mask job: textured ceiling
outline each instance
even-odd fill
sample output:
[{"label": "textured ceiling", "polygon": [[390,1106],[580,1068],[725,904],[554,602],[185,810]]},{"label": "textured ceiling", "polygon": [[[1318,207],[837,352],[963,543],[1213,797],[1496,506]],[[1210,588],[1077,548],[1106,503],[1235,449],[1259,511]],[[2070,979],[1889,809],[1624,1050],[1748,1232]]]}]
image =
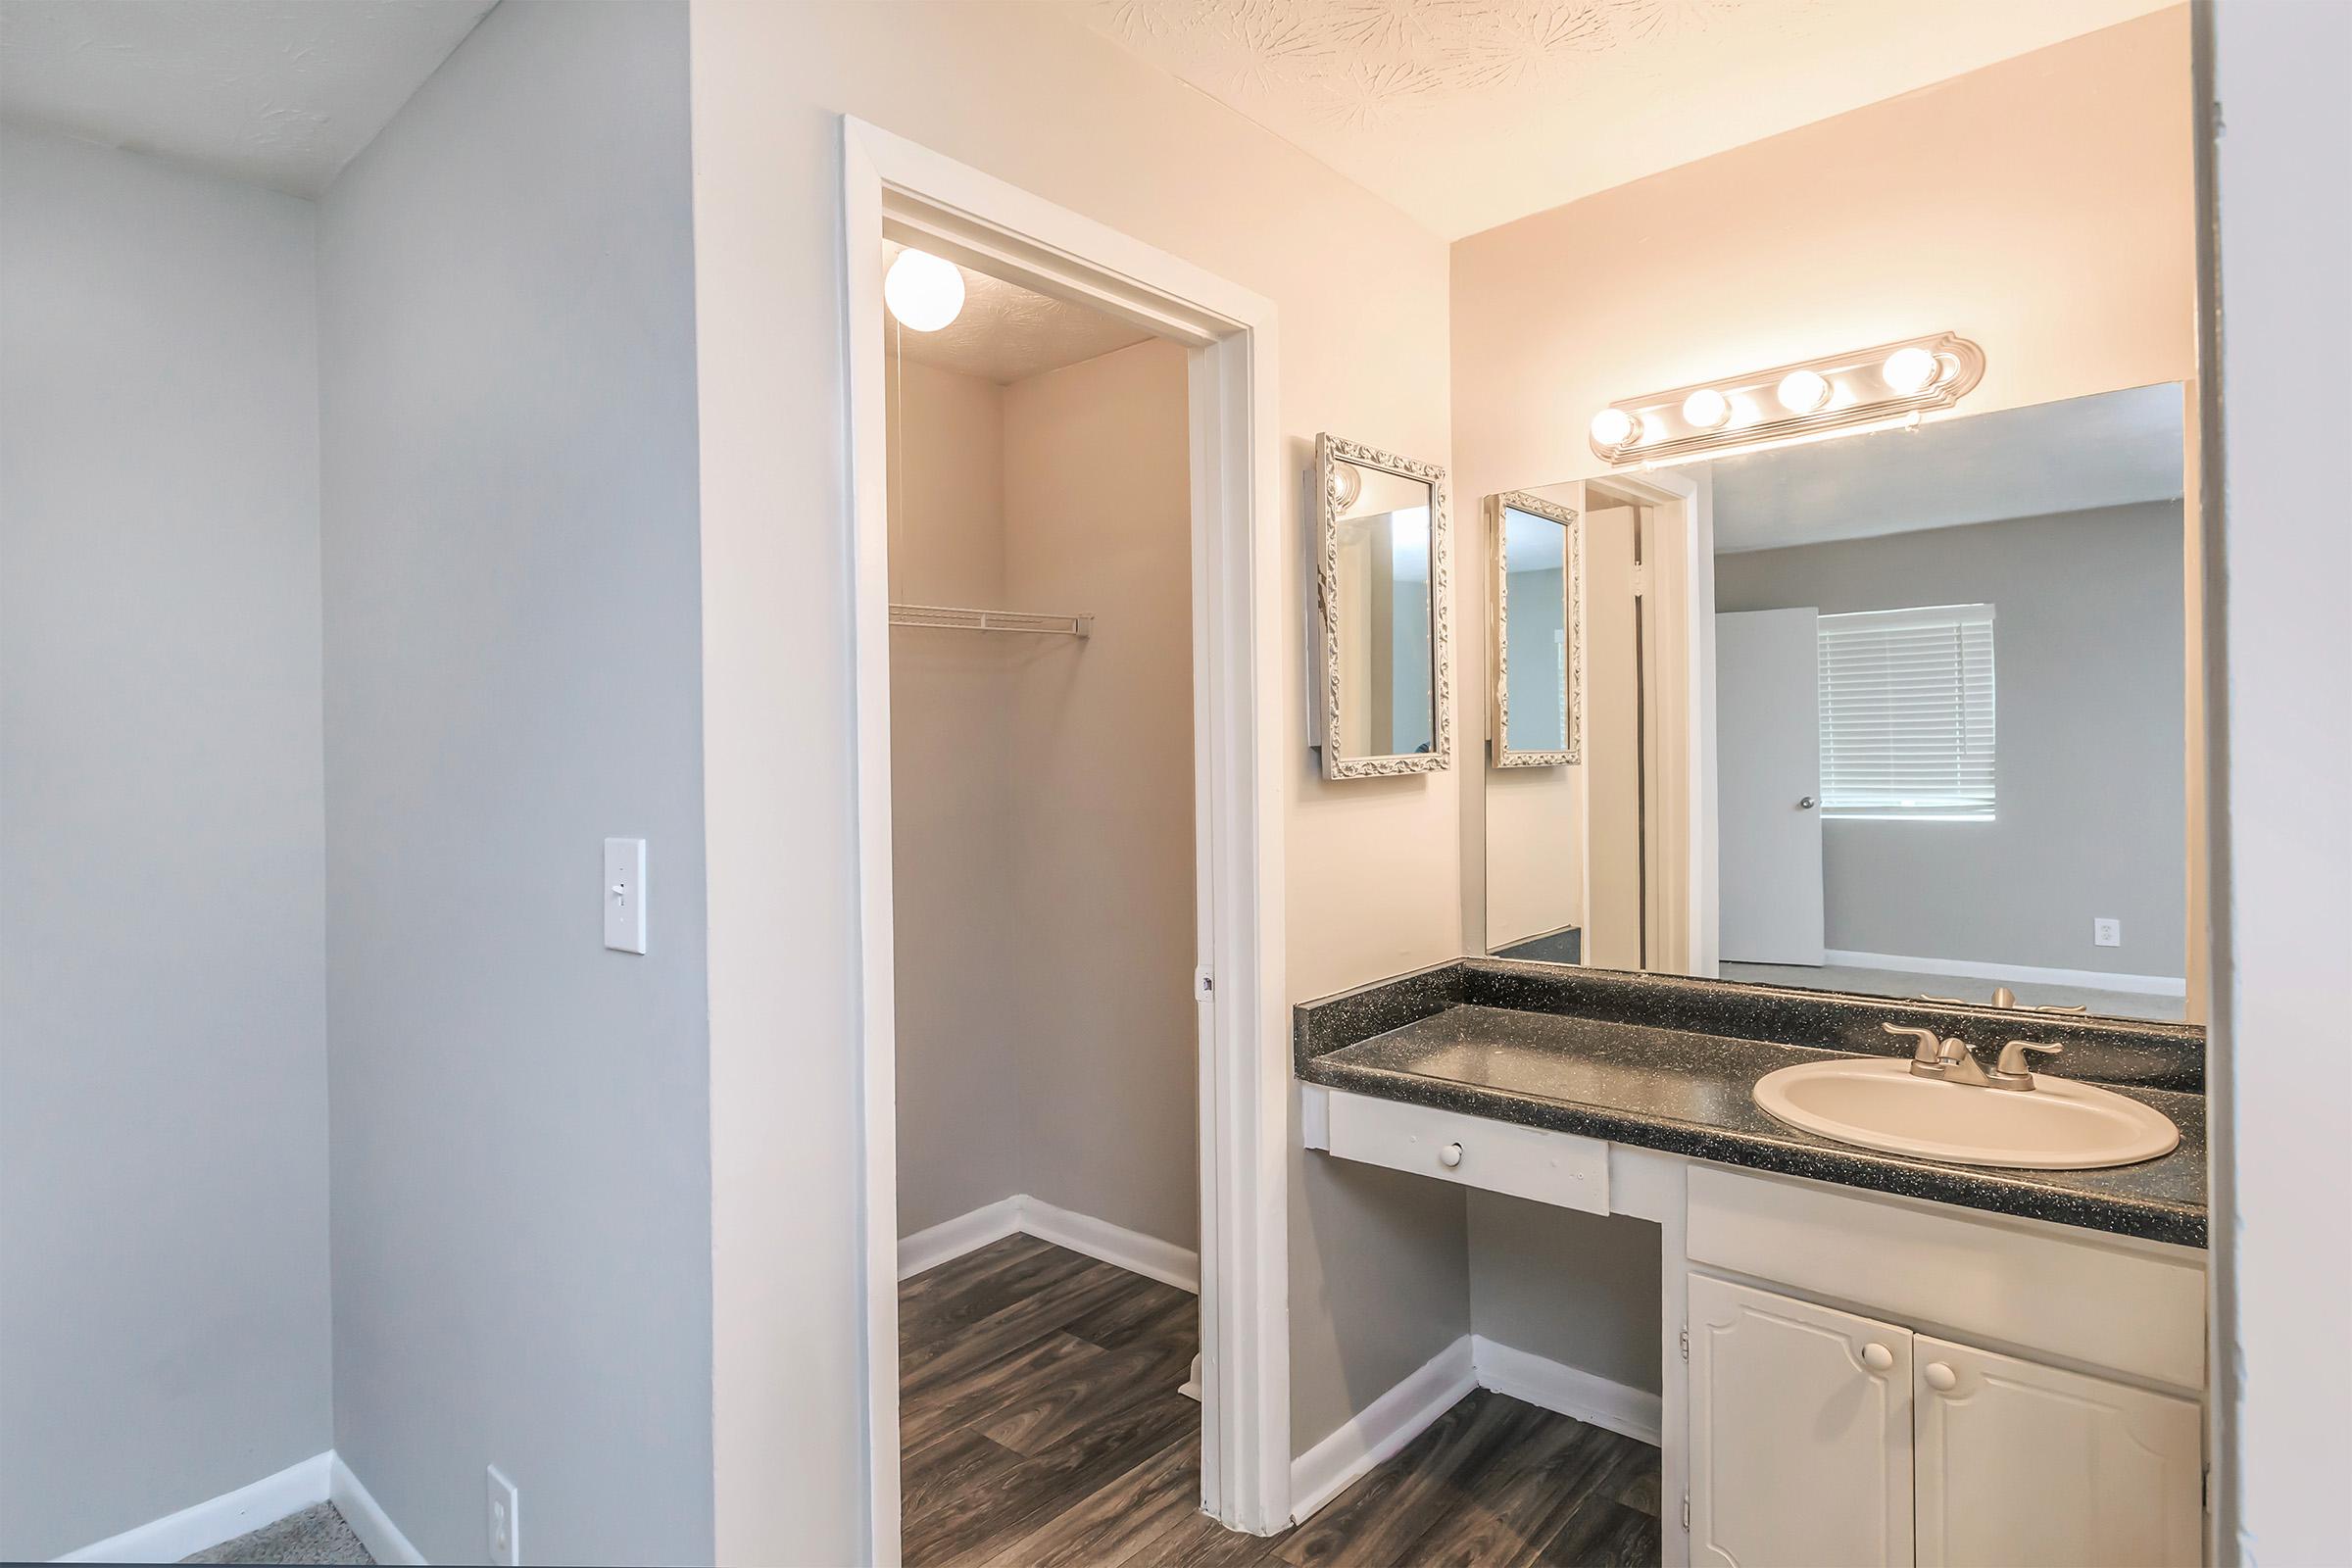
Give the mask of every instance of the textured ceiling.
[{"label": "textured ceiling", "polygon": [[2178,384],[2166,384],[1935,422],[1914,432],[1898,430],[1719,460],[1709,465],[1718,554],[2081,511],[2098,507],[2180,498],[2184,490],[2183,395]]},{"label": "textured ceiling", "polygon": [[0,0],[0,121],[134,151],[300,196],[319,195],[491,8],[492,0]]},{"label": "textured ceiling", "polygon": [[1088,25],[1273,130],[1451,239],[2174,4],[2179,0],[1062,0]]},{"label": "textured ceiling", "polygon": [[[963,309],[950,325],[930,333],[902,330],[892,319],[885,326],[907,360],[949,371],[1006,384],[1146,341],[1152,334],[1086,308],[1050,298],[970,269],[959,268],[967,291]],[[898,242],[885,240],[883,264],[885,271],[905,247]]]}]

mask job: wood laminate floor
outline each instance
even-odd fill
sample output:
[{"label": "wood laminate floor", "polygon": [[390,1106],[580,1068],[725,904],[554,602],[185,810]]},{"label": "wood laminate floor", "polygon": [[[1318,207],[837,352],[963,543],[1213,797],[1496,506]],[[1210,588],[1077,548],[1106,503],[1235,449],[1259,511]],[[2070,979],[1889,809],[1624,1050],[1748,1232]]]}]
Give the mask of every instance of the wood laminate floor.
[{"label": "wood laminate floor", "polygon": [[1198,1343],[1193,1296],[1028,1237],[1013,1236],[901,1284],[901,1351],[904,1553],[909,1568],[954,1564],[995,1568],[1393,1568],[1657,1563],[1659,1454],[1651,1446],[1486,1391],[1473,1392],[1398,1454],[1288,1534],[1265,1539],[1228,1532],[1198,1511],[1200,1405],[1177,1392]]}]

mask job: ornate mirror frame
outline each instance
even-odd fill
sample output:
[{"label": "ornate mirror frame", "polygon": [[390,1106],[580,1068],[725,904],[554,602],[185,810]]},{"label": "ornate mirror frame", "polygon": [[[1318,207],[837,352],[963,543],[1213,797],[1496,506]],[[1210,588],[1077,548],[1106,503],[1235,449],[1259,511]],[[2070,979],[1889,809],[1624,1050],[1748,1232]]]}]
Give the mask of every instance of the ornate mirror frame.
[{"label": "ornate mirror frame", "polygon": [[[1577,511],[1523,492],[1506,492],[1488,497],[1493,566],[1491,635],[1494,651],[1490,749],[1491,764],[1499,768],[1573,765],[1581,763],[1582,676],[1580,514]],[[1515,511],[1555,523],[1564,530],[1563,551],[1566,648],[1564,750],[1518,750],[1509,745],[1508,644],[1508,583],[1506,512]]]},{"label": "ornate mirror frame", "polygon": [[[1326,434],[1317,436],[1315,470],[1317,505],[1316,612],[1321,677],[1316,686],[1318,711],[1312,743],[1320,753],[1322,776],[1332,780],[1397,776],[1446,770],[1451,762],[1449,528],[1444,468]],[[1348,758],[1342,754],[1343,716],[1351,695],[1343,690],[1339,609],[1339,522],[1343,505],[1339,484],[1339,466],[1342,462],[1428,484],[1430,495],[1430,569],[1433,718],[1432,751],[1422,754]]]}]

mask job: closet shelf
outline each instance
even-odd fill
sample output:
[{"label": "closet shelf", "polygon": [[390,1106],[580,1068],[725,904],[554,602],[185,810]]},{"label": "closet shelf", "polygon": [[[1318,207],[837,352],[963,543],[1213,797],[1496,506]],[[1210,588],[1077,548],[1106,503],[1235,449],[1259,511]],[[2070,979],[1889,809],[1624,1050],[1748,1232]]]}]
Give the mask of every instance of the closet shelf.
[{"label": "closet shelf", "polygon": [[1049,614],[992,610],[902,604],[893,603],[889,608],[891,625],[997,632],[1014,632],[1071,636],[1083,639],[1091,636],[1094,616],[1086,614]]}]

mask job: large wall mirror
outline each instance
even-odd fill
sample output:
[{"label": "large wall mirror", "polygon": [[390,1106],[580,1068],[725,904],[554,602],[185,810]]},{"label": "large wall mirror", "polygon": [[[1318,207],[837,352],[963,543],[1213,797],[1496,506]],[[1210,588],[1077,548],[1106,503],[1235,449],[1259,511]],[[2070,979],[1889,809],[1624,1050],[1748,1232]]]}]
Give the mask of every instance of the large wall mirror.
[{"label": "large wall mirror", "polygon": [[1314,737],[1326,778],[1348,779],[1435,771],[1446,767],[1450,757],[1449,634],[1446,613],[1449,544],[1442,468],[1323,434],[1317,448],[1318,541],[1316,633],[1321,671]]},{"label": "large wall mirror", "polygon": [[[2167,384],[1543,488],[1530,495],[1580,514],[1583,749],[1569,766],[1486,769],[1487,951],[1501,956],[1847,992],[2202,1022],[2189,983],[2189,581],[2181,386]],[[1496,644],[1516,666],[1524,638]]]}]

